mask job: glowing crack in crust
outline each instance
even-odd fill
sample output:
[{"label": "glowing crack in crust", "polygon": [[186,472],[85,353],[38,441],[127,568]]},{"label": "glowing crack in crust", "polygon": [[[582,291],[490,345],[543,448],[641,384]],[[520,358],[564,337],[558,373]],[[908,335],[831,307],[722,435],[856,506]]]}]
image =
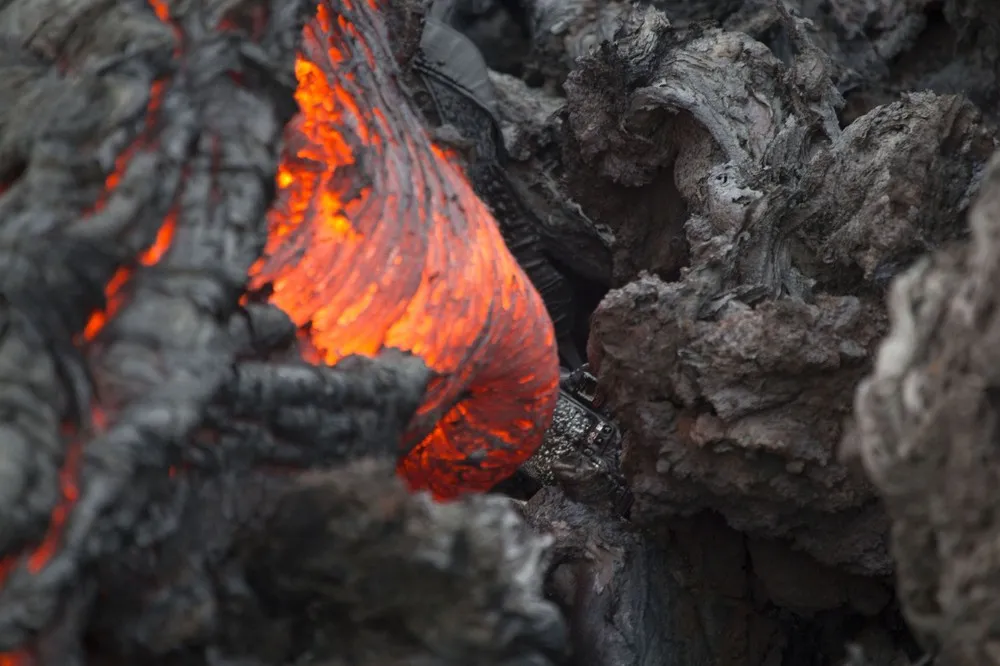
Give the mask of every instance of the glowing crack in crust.
[{"label": "glowing crack in crust", "polygon": [[372,356],[384,348],[397,348],[419,355],[436,374],[408,434],[408,443],[420,441],[400,464],[400,471],[414,489],[430,489],[439,499],[487,489],[515,471],[538,447],[551,420],[558,392],[558,360],[553,326],[540,297],[503,242],[495,220],[445,153],[433,145],[399,87],[377,0],[340,0],[336,10],[324,1],[305,29],[297,66],[299,116],[289,125],[265,253],[251,272],[254,290],[271,285],[270,299],[298,324],[316,362],[334,363],[351,354]]}]

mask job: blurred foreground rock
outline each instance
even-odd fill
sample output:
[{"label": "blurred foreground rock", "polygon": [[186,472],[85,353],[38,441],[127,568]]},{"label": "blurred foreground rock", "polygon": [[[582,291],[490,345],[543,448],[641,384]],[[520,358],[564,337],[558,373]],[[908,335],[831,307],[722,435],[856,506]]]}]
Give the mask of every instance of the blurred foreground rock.
[{"label": "blurred foreground rock", "polygon": [[991,161],[969,218],[972,235],[968,242],[946,248],[920,261],[895,281],[890,296],[891,331],[880,347],[873,372],[859,386],[855,401],[857,427],[848,440],[849,448],[858,455],[883,498],[893,522],[892,545],[898,568],[899,594],[912,626],[932,649],[940,650],[942,663],[961,665],[1000,664],[995,625],[1000,614],[1000,525],[997,514],[997,488],[1000,481],[1000,405],[996,388],[1000,385],[1000,323],[997,318],[998,280],[1000,276],[1000,153]]}]

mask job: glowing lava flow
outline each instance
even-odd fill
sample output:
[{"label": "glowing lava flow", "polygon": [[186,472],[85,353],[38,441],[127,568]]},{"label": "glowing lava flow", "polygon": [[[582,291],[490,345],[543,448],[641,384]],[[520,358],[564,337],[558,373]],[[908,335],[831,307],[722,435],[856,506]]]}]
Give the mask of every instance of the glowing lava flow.
[{"label": "glowing lava flow", "polygon": [[252,288],[272,287],[271,302],[287,312],[302,330],[317,360],[331,364],[351,354],[373,355],[390,346],[421,356],[436,375],[408,435],[419,443],[401,464],[400,471],[414,488],[429,488],[439,499],[488,488],[509,475],[536,450],[551,419],[558,391],[558,362],[553,327],[540,297],[505,246],[494,219],[455,166],[430,141],[398,85],[377,1],[324,1],[304,30],[301,54],[296,64],[300,113],[289,126],[285,157],[278,174],[279,198],[269,220],[269,236],[264,256],[252,271]]}]

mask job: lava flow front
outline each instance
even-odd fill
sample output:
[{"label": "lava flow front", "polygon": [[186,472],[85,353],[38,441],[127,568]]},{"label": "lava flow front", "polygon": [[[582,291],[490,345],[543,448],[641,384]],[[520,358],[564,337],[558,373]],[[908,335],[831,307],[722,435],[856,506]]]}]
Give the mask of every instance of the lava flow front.
[{"label": "lava flow front", "polygon": [[373,356],[384,348],[397,348],[420,356],[436,375],[409,431],[410,443],[420,441],[401,463],[400,471],[415,489],[429,488],[439,499],[487,489],[509,475],[536,450],[551,419],[558,391],[558,362],[553,327],[540,297],[505,246],[493,217],[446,155],[433,145],[401,90],[377,0],[321,2],[316,15],[304,28],[302,48],[296,67],[300,113],[288,128],[285,153],[278,175],[279,197],[270,217],[266,252],[252,271],[252,288],[270,288],[270,301],[292,316],[316,361],[332,364],[351,354]]}]

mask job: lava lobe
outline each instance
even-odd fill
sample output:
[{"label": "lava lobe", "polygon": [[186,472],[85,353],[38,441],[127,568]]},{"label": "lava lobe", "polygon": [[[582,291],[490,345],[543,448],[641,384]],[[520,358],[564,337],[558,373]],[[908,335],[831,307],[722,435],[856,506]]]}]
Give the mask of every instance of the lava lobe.
[{"label": "lava lobe", "polygon": [[536,450],[551,419],[558,392],[558,359],[553,326],[540,296],[504,244],[495,220],[446,153],[433,145],[398,83],[378,0],[339,3],[339,14],[323,1],[305,28],[296,68],[299,115],[289,124],[264,255],[251,271],[251,289],[268,289],[270,302],[284,310],[300,328],[311,361],[332,364],[351,354],[371,356],[388,347],[419,355],[435,374],[425,400],[409,429],[407,445],[418,442],[400,464],[400,471],[414,489],[430,489],[439,499],[487,489],[511,473]]}]

